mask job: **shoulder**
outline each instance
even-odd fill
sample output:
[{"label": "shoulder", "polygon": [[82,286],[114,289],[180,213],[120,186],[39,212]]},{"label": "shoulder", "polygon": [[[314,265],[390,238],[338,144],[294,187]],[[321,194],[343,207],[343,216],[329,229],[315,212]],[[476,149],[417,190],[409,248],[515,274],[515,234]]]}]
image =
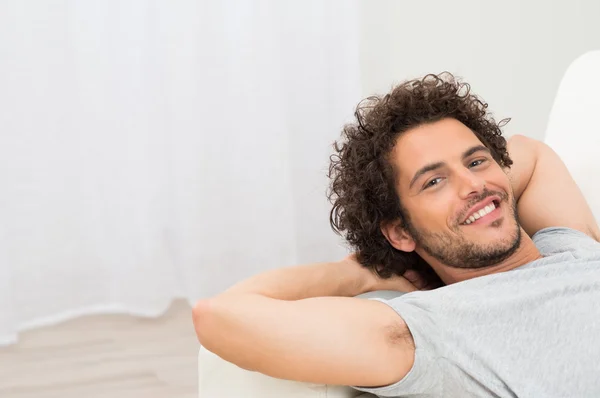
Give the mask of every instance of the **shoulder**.
[{"label": "shoulder", "polygon": [[404,354],[409,354],[408,358],[401,360],[398,354],[393,354],[394,360],[389,365],[398,369],[393,382],[374,388],[369,388],[354,386],[354,388],[380,396],[402,396],[412,394],[416,391],[428,396],[440,396],[442,382],[444,375],[439,363],[438,346],[440,342],[440,337],[435,320],[436,316],[429,311],[432,297],[431,291],[422,292],[416,291],[389,300],[375,299],[385,304],[398,314],[398,322],[389,328],[386,335],[390,342],[390,347],[403,347]]},{"label": "shoulder", "polygon": [[575,258],[587,257],[600,254],[600,243],[588,234],[576,229],[565,227],[560,227],[549,227],[542,229],[534,234],[532,238],[539,251],[545,256],[566,252],[570,252]]}]

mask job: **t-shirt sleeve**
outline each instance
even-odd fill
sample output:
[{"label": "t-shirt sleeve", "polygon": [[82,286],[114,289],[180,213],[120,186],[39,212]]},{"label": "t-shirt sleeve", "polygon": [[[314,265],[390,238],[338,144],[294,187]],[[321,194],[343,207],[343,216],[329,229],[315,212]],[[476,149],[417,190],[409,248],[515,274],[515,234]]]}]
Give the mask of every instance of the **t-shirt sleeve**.
[{"label": "t-shirt sleeve", "polygon": [[600,243],[584,233],[574,229],[563,227],[548,227],[538,231],[533,235],[532,239],[540,252],[544,256],[549,256],[555,254],[566,252],[570,252],[575,258],[587,258],[593,256],[597,256],[600,251]]},{"label": "t-shirt sleeve", "polygon": [[404,378],[390,385],[378,387],[372,387],[352,386],[354,389],[384,397],[395,397],[415,394],[421,396],[441,396],[441,375],[438,367],[440,362],[436,360],[435,348],[430,339],[435,339],[437,334],[432,321],[426,311],[404,300],[405,298],[414,295],[410,293],[400,297],[389,300],[377,298],[371,298],[384,303],[394,309],[407,325],[413,337],[415,348],[415,359],[412,368]]}]

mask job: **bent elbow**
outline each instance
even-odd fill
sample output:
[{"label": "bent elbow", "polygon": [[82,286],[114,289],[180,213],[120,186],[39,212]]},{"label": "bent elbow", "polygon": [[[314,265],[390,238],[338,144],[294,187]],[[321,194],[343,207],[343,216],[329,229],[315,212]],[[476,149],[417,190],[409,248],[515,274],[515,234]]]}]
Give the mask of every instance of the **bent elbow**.
[{"label": "bent elbow", "polygon": [[192,316],[194,327],[198,340],[202,346],[206,347],[210,340],[210,306],[211,308],[210,300],[204,299],[197,302],[192,309]]},{"label": "bent elbow", "polygon": [[202,347],[225,360],[234,364],[241,368],[250,371],[256,371],[254,364],[253,358],[243,344],[239,344],[240,340],[239,336],[233,336],[239,334],[239,329],[232,330],[232,325],[228,322],[224,321],[224,313],[228,312],[220,299],[213,299],[199,300],[192,310],[192,314],[194,326],[197,338]]}]

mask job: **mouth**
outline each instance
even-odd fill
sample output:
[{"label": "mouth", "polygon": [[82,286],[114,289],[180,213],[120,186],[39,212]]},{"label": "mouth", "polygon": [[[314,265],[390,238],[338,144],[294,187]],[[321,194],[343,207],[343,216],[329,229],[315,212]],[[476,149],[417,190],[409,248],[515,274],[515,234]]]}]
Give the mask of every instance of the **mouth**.
[{"label": "mouth", "polygon": [[501,202],[499,198],[493,198],[489,203],[479,206],[478,210],[471,213],[461,225],[465,226],[469,225],[482,224],[493,221],[499,217],[501,212]]}]

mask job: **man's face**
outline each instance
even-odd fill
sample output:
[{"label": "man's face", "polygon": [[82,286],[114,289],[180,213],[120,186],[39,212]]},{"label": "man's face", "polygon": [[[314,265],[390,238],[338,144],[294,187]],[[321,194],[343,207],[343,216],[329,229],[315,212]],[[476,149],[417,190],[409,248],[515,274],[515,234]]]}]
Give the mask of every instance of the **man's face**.
[{"label": "man's face", "polygon": [[444,119],[437,122],[419,126],[400,135],[392,154],[392,160],[399,171],[398,190],[404,212],[407,216],[405,229],[415,242],[415,251],[425,258],[430,257],[449,267],[460,268],[481,268],[499,263],[514,253],[519,246],[521,236],[516,211],[516,204],[508,177],[483,144],[470,129],[455,119]]}]

